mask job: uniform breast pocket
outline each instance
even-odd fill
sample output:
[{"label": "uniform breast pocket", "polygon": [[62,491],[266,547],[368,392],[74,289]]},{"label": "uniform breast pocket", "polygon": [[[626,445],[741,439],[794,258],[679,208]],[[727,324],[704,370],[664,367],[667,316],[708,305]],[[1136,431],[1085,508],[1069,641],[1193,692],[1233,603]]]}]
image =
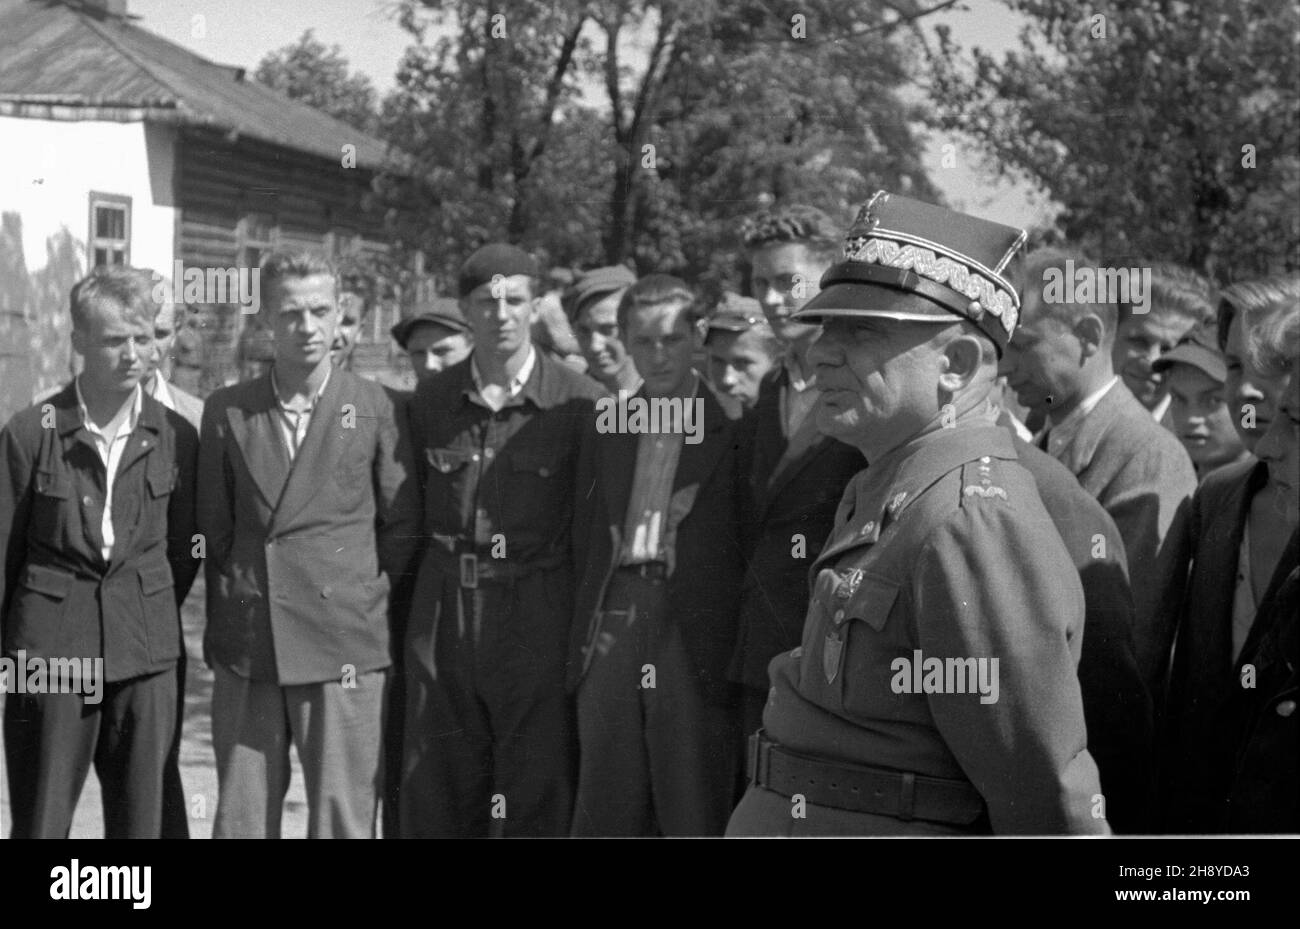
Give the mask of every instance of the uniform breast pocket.
[{"label": "uniform breast pocket", "polygon": [[559,485],[559,475],[565,465],[562,450],[533,448],[514,451],[509,454],[509,466],[508,504],[502,515],[505,520],[520,524],[534,523],[553,518],[558,505],[556,498]]},{"label": "uniform breast pocket", "polygon": [[179,468],[174,465],[168,465],[164,463],[156,466],[151,464],[147,477],[150,494],[153,498],[158,499],[170,495],[175,489]]},{"label": "uniform breast pocket", "polygon": [[843,591],[842,605],[836,608],[833,618],[844,641],[843,670],[840,680],[840,691],[846,714],[871,718],[891,714],[897,698],[891,688],[891,664],[900,652],[906,631],[899,617],[893,615],[899,599],[900,586],[898,581],[877,575],[863,573],[851,591]]}]

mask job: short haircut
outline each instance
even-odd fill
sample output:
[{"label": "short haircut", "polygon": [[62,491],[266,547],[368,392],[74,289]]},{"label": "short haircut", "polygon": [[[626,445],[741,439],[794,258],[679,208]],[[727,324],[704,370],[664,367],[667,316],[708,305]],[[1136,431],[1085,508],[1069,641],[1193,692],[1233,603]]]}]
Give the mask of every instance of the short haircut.
[{"label": "short haircut", "polygon": [[[1020,262],[1016,271],[1016,283],[1021,293],[1022,307],[1028,303],[1028,294],[1037,293],[1040,312],[1071,328],[1083,313],[1084,307],[1077,303],[1052,303],[1042,298],[1046,271],[1055,269],[1066,275],[1068,262],[1072,262],[1073,268],[1097,268],[1096,263],[1082,253],[1063,248],[1045,247],[1031,252]],[[1118,326],[1118,312],[1116,304],[1108,302],[1096,302],[1086,305],[1087,311],[1099,317],[1104,329],[1103,339],[1112,341]],[[1073,281],[1065,280],[1066,287],[1073,287]]]},{"label": "short haircut", "polygon": [[684,308],[689,323],[693,326],[699,321],[702,315],[696,295],[682,279],[670,275],[656,273],[645,276],[627,288],[619,302],[617,313],[617,320],[621,331],[626,333],[628,316],[633,310],[666,305],[679,305]]},{"label": "short haircut", "polygon": [[1247,357],[1253,368],[1268,376],[1278,376],[1287,372],[1300,353],[1300,302],[1294,299],[1258,302],[1243,308],[1243,324]]},{"label": "short haircut", "polygon": [[[1216,301],[1213,285],[1204,277],[1191,268],[1167,262],[1148,262],[1134,261],[1129,264],[1135,267],[1149,266],[1151,271],[1151,291],[1148,296],[1150,316],[1175,316],[1191,321],[1193,326],[1212,321],[1216,314]],[[1122,303],[1119,308],[1119,321],[1121,325],[1134,315],[1132,305]]]},{"label": "short haircut", "polygon": [[336,298],[339,290],[339,277],[336,267],[323,253],[307,250],[279,250],[272,253],[265,258],[260,267],[260,286],[262,293],[268,294],[274,285],[286,278],[304,278],[316,276],[329,276],[334,282],[334,289]]},{"label": "short haircut", "polygon": [[70,296],[70,313],[74,330],[84,331],[88,328],[92,309],[96,303],[106,300],[114,302],[122,308],[124,317],[131,321],[153,323],[162,305],[155,295],[155,287],[162,280],[153,270],[121,265],[108,265],[95,268],[88,275],[73,286]]},{"label": "short haircut", "polygon": [[785,206],[761,212],[746,218],[742,223],[741,236],[745,250],[751,252],[770,245],[786,243],[803,244],[820,259],[834,261],[842,256],[844,230],[823,211],[811,206],[800,204],[790,204]]},{"label": "short haircut", "polygon": [[784,350],[784,344],[777,338],[765,321],[762,325],[752,327],[742,331],[732,331],[720,329],[707,329],[705,336],[704,343],[707,348],[711,339],[718,335],[731,335],[739,337],[748,334],[756,334],[761,349],[774,359],[779,358]]},{"label": "short haircut", "polygon": [[1226,287],[1221,292],[1217,316],[1217,339],[1220,350],[1225,351],[1231,323],[1238,313],[1249,313],[1260,314],[1266,309],[1300,305],[1300,274],[1270,276],[1259,279],[1243,281]]}]

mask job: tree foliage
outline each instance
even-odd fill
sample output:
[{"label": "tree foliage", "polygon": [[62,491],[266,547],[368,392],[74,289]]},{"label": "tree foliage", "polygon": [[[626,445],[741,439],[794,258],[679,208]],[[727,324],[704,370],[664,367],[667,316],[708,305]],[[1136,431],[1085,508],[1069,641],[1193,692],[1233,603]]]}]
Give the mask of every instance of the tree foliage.
[{"label": "tree foliage", "polygon": [[909,51],[902,26],[926,11],[906,4],[812,0],[795,11],[776,0],[645,0],[556,0],[403,0],[400,21],[416,40],[399,67],[397,92],[384,104],[385,137],[417,159],[415,178],[390,178],[389,202],[415,205],[397,233],[405,245],[422,248],[446,274],[478,243],[500,238],[545,251],[552,262],[579,265],[632,261],[640,269],[723,276],[737,218],[772,200],[808,199],[845,217],[879,185],[934,197],[910,129],[919,114],[899,98]]},{"label": "tree foliage", "polygon": [[1008,0],[1008,5],[1028,19],[1019,50],[998,59],[977,49],[968,53],[945,28],[932,58],[937,126],[972,134],[1001,172],[1026,174],[1064,207],[1057,221],[1065,237],[1101,256],[1136,255],[1188,264],[1226,281],[1300,266],[1300,47],[1296,41],[1300,10],[1292,0],[1121,0],[1102,9],[1078,0]]},{"label": "tree foliage", "polygon": [[293,99],[311,106],[357,128],[371,132],[378,126],[377,93],[369,78],[361,73],[353,74],[338,45],[328,46],[316,38],[312,29],[307,29],[296,43],[264,55],[253,75],[258,82],[281,92]]}]

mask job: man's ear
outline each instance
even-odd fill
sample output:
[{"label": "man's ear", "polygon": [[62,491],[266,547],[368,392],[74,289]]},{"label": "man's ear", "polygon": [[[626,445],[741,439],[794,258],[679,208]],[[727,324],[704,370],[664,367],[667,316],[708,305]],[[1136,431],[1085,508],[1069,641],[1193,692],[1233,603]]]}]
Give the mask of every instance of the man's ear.
[{"label": "man's ear", "polygon": [[71,343],[75,352],[84,356],[86,354],[85,337],[84,333],[75,327],[71,330]]},{"label": "man's ear", "polygon": [[1105,327],[1099,316],[1089,313],[1078,319],[1073,328],[1073,332],[1080,342],[1082,356],[1085,360],[1101,351]]},{"label": "man's ear", "polygon": [[975,335],[959,335],[952,339],[944,346],[942,363],[943,369],[939,376],[939,386],[942,391],[952,395],[972,383],[982,364],[984,351],[981,341]]}]

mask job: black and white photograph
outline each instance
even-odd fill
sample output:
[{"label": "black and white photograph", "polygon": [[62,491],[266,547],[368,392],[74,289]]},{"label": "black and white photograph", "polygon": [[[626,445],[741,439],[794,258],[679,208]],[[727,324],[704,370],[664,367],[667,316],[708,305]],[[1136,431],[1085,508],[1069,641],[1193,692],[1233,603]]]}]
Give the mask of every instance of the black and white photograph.
[{"label": "black and white photograph", "polygon": [[[1276,0],[0,0],[0,835],[48,839],[32,898],[150,907],[150,867],[116,869],[79,839],[529,838],[592,849],[577,839],[965,838],[971,843],[854,844],[867,856],[1094,854],[1106,861],[1086,883],[1099,901],[1234,905],[1251,901],[1251,838],[1300,835],[1300,5]],[[174,857],[147,843],[139,862]]]}]

